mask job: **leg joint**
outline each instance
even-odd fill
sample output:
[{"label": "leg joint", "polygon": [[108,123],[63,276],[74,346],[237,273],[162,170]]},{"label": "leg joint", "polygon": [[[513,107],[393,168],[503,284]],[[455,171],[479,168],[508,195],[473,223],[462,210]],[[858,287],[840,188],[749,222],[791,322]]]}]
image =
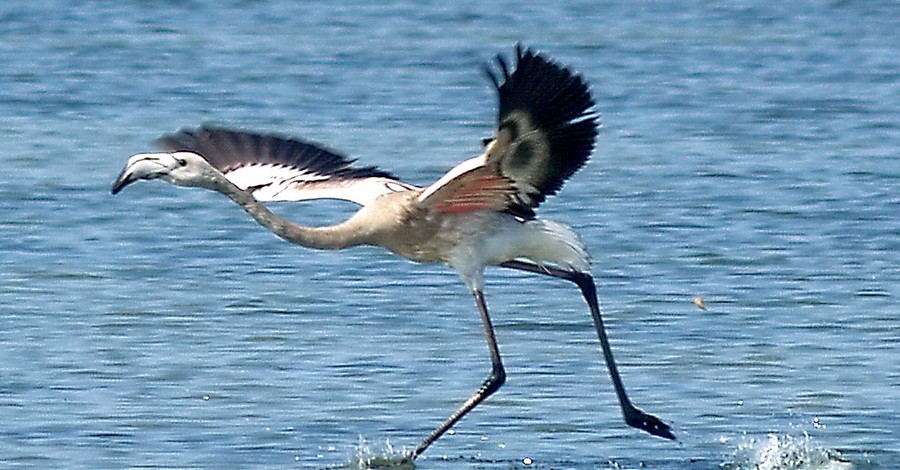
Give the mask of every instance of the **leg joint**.
[{"label": "leg joint", "polygon": [[505,369],[500,365],[495,365],[492,369],[490,376],[487,378],[482,387],[483,393],[485,397],[497,391],[506,381],[506,376]]},{"label": "leg joint", "polygon": [[596,295],[596,287],[592,276],[588,273],[573,271],[570,275],[570,280],[578,285],[582,292],[586,297],[591,297]]}]

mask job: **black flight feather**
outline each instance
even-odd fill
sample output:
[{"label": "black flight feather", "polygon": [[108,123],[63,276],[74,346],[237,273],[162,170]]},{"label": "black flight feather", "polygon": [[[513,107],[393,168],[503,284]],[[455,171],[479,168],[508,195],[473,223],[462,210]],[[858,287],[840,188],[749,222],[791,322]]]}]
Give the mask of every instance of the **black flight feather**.
[{"label": "black flight feather", "polygon": [[499,104],[497,125],[498,133],[507,132],[511,142],[500,162],[501,173],[517,183],[518,199],[509,209],[523,216],[533,216],[533,210],[549,195],[555,194],[567,179],[584,165],[593,151],[597,135],[598,120],[588,84],[580,75],[532,50],[516,46],[516,68],[510,73],[507,61],[499,54],[495,60],[496,67],[485,65],[484,70],[498,92]]},{"label": "black flight feather", "polygon": [[270,165],[294,168],[337,179],[348,179],[374,177],[398,178],[373,166],[361,167],[351,167],[355,161],[314,143],[272,134],[265,134],[233,130],[204,125],[196,129],[186,128],[172,134],[165,135],[158,139],[158,144],[168,151],[190,151],[200,155],[216,168],[225,174],[247,165]]}]

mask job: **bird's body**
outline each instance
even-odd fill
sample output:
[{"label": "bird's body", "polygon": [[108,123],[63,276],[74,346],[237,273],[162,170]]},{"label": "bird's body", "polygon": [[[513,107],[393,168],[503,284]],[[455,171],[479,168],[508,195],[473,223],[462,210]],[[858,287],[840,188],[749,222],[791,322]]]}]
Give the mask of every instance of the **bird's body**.
[{"label": "bird's body", "polygon": [[361,243],[380,246],[398,255],[417,262],[446,264],[457,271],[470,289],[483,289],[482,271],[485,266],[494,266],[519,258],[525,258],[540,264],[550,263],[584,271],[589,268],[589,255],[577,234],[566,225],[541,219],[521,219],[507,213],[491,211],[429,213],[415,206],[421,190],[407,190],[384,195],[362,208],[346,222],[365,235],[360,238]]},{"label": "bird's body", "polygon": [[[674,439],[666,423],[633,407],[625,394],[603,327],[593,281],[589,273],[590,259],[586,248],[572,227],[536,217],[534,209],[586,162],[593,149],[597,133],[597,120],[588,86],[580,76],[530,50],[517,49],[516,68],[511,74],[505,61],[498,55],[499,76],[495,69],[485,68],[500,96],[497,129],[480,156],[462,162],[430,186],[420,187],[405,183],[390,174],[372,167],[353,167],[353,161],[316,144],[278,136],[208,127],[183,130],[159,139],[166,152],[133,155],[112,188],[114,194],[135,180],[159,178],[177,185],[207,188],[229,196],[261,225],[287,241],[315,249],[341,249],[362,245],[376,245],[416,262],[446,264],[455,270],[472,292],[481,315],[491,356],[492,372],[485,384],[410,455],[414,459],[458,420],[503,384],[505,373],[483,295],[485,266],[498,266],[553,276],[577,283],[588,302],[626,422],[656,435]],[[362,205],[348,220],[332,226],[312,227],[295,224],[271,212],[263,201],[293,201],[323,198],[343,199]]]}]

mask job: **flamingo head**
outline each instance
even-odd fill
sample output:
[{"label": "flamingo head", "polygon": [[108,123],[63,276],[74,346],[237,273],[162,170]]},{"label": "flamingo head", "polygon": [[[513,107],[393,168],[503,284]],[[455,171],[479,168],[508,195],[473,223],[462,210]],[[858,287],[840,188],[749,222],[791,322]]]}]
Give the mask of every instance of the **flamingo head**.
[{"label": "flamingo head", "polygon": [[213,183],[222,175],[214,168],[200,155],[192,152],[180,151],[168,153],[140,153],[131,157],[122,171],[113,184],[111,190],[112,194],[116,194],[131,183],[144,179],[159,179],[179,186],[212,188]]}]

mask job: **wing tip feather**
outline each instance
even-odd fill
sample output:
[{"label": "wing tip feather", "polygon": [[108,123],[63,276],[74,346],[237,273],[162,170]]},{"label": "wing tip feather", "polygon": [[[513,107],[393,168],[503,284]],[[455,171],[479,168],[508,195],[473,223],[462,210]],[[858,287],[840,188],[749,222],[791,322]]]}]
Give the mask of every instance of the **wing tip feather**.
[{"label": "wing tip feather", "polygon": [[[529,214],[548,196],[557,193],[566,180],[586,164],[595,147],[598,133],[599,117],[589,84],[583,75],[530,47],[517,43],[515,47],[516,68],[510,73],[504,73],[502,82],[497,72],[491,73],[498,93],[499,105],[497,121],[498,131],[506,129],[512,142],[500,162],[501,170],[515,181],[520,190],[513,208]],[[539,154],[525,152],[525,161],[520,158],[519,146],[529,147],[525,142],[532,131],[537,131],[538,137],[546,142],[548,150],[542,158]],[[486,67],[498,72],[507,72],[506,62],[499,54],[497,59]],[[529,163],[534,158],[547,161]]]},{"label": "wing tip feather", "polygon": [[397,176],[373,166],[353,167],[356,161],[317,143],[274,133],[260,133],[235,129],[208,123],[204,123],[196,127],[185,127],[173,133],[164,135],[157,139],[156,144],[170,151],[186,150],[200,154],[211,164],[222,172],[227,172],[248,165],[269,165],[282,166],[311,171],[337,179],[380,177],[397,180]]}]

